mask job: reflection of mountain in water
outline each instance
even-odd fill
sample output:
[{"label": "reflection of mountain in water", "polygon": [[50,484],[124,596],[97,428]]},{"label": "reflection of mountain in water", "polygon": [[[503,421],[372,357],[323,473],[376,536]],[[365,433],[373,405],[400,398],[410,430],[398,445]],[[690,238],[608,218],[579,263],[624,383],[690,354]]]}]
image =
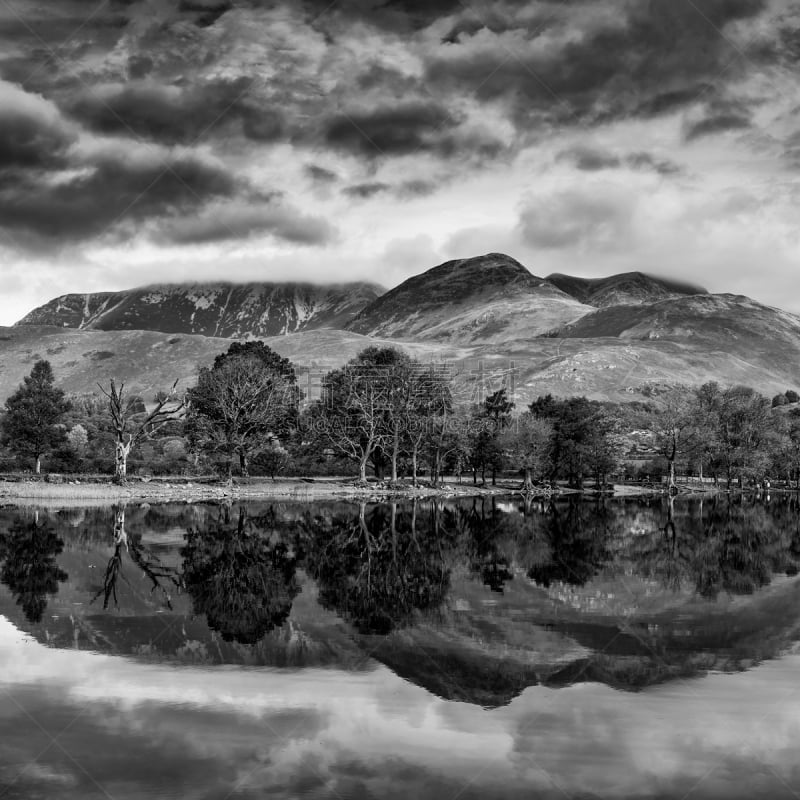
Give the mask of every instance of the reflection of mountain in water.
[{"label": "reflection of mountain in water", "polygon": [[76,511],[50,514],[0,510],[0,578],[11,594],[7,601],[0,592],[0,611],[49,644],[187,663],[241,663],[277,666],[368,666],[371,657],[439,696],[492,706],[504,703],[535,682],[557,687],[591,679],[627,690],[711,669],[734,671],[780,654],[800,638],[800,511],[796,497],[767,503],[720,497],[709,499],[590,501],[574,499],[530,506],[478,500],[357,506],[350,504],[256,504],[231,508],[206,505]]}]

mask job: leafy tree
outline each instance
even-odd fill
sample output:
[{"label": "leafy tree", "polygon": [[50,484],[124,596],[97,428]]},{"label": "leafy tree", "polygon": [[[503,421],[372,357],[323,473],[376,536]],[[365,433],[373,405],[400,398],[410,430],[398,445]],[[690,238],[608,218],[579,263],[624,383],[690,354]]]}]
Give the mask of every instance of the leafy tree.
[{"label": "leafy tree", "polygon": [[523,491],[533,490],[533,476],[539,477],[544,471],[548,462],[549,449],[553,431],[552,422],[535,416],[529,412],[525,412],[500,435],[500,446],[511,463],[524,472]]},{"label": "leafy tree", "polygon": [[655,442],[658,453],[667,461],[669,473],[669,490],[675,490],[675,465],[677,459],[687,457],[695,453],[698,448],[700,439],[694,398],[687,387],[674,387],[662,396],[658,406],[653,410],[651,418],[651,429],[655,435]]},{"label": "leafy tree", "polygon": [[720,394],[718,412],[718,433],[717,456],[726,474],[729,484],[737,477],[741,484],[745,478],[755,478],[763,476],[769,463],[768,445],[773,434],[773,429],[769,412],[770,404],[767,399],[751,388],[742,386],[736,386],[725,390]]},{"label": "leafy tree", "polygon": [[222,454],[226,459],[228,479],[232,476],[234,458],[238,458],[242,475],[248,475],[250,462],[253,457],[273,446],[276,440],[287,436],[297,425],[300,394],[294,369],[291,362],[275,353],[261,342],[234,342],[227,352],[216,357],[212,367],[201,369],[196,387],[189,390],[187,432],[192,443],[203,452]]},{"label": "leafy tree", "polygon": [[6,412],[2,421],[2,440],[17,455],[25,456],[35,459],[35,473],[41,473],[41,458],[66,441],[64,427],[60,424],[71,407],[62,390],[54,386],[54,377],[50,362],[40,359],[34,365],[31,372],[17,390],[5,402]]},{"label": "leafy tree", "polygon": [[550,420],[553,426],[550,450],[550,476],[552,481],[565,477],[573,488],[582,488],[584,475],[590,471],[597,475],[609,469],[616,447],[609,438],[614,432],[613,420],[603,406],[584,397],[573,397],[565,399],[557,399],[549,395],[539,398],[529,405],[530,414]]},{"label": "leafy tree", "polygon": [[496,478],[497,470],[503,466],[503,451],[498,441],[501,434],[506,427],[511,424],[511,415],[515,404],[507,398],[506,389],[501,388],[485,398],[483,405],[483,413],[492,423],[492,434],[494,441],[489,445],[488,450],[491,454],[489,461],[492,471],[492,485],[496,485]]},{"label": "leafy tree", "polygon": [[84,426],[79,423],[71,428],[66,437],[68,445],[71,450],[75,455],[79,459],[84,457],[86,453],[88,445],[88,432]]}]

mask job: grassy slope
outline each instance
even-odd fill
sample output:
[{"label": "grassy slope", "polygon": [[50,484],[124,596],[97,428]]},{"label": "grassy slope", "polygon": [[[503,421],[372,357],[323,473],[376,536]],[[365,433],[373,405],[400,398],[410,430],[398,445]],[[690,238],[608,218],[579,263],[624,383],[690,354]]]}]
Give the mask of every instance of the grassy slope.
[{"label": "grassy slope", "polygon": [[[747,384],[768,395],[800,387],[800,318],[744,298],[727,295],[701,295],[663,301],[646,306],[611,307],[591,313],[562,329],[560,338],[539,338],[531,333],[540,321],[511,314],[506,306],[498,306],[496,319],[473,320],[481,331],[477,342],[471,335],[448,336],[446,341],[378,339],[347,331],[325,329],[269,338],[266,343],[298,365],[303,388],[313,399],[325,371],[340,366],[368,345],[396,345],[420,360],[452,363],[466,393],[477,399],[489,388],[500,388],[503,374],[514,364],[518,407],[547,392],[562,396],[578,394],[595,399],[636,399],[648,385],[717,381],[724,385]],[[13,392],[38,358],[50,359],[60,385],[70,391],[96,391],[97,382],[106,383],[112,377],[126,381],[130,389],[148,399],[178,378],[181,386],[193,385],[198,369],[230,346],[231,339],[141,331],[90,331],[30,326],[0,328],[0,402]],[[455,318],[445,328],[454,331],[471,320]],[[490,376],[478,386],[480,375]]]}]

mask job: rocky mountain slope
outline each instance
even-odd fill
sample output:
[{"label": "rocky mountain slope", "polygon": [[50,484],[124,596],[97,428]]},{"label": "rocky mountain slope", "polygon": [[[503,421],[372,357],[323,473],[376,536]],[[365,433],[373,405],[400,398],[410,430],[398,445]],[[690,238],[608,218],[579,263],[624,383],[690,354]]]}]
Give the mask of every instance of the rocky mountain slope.
[{"label": "rocky mountain slope", "polygon": [[547,282],[584,304],[600,308],[619,305],[634,305],[647,304],[663,300],[707,293],[703,288],[638,272],[630,272],[611,276],[606,278],[588,279],[556,273],[550,275],[546,278]]},{"label": "rocky mountain slope", "polygon": [[593,310],[546,281],[533,275],[521,264],[507,255],[492,253],[484,256],[447,262],[409,279],[377,299],[361,311],[347,326],[348,330],[365,335],[395,338],[420,338],[425,340],[459,342],[488,342],[511,341],[534,337],[578,319]]},{"label": "rocky mountain slope", "polygon": [[368,304],[383,293],[383,288],[374,284],[358,283],[321,286],[308,283],[252,283],[248,284],[196,283],[192,284],[156,285],[117,293],[75,294],[59,297],[27,314],[17,325],[37,325],[102,330],[154,330],[170,333],[196,334],[228,338],[263,337],[322,328],[341,328]]},{"label": "rocky mountain slope", "polygon": [[[371,344],[396,345],[423,361],[449,362],[461,383],[459,394],[467,403],[511,380],[519,409],[540,394],[585,395],[593,399],[630,400],[649,396],[657,385],[717,381],[723,385],[748,384],[769,395],[800,386],[800,318],[741,296],[710,294],[701,289],[635,272],[594,281],[560,275],[540,279],[507,255],[491,254],[442,264],[381,295],[378,287],[365,284],[309,289],[307,306],[299,302],[298,285],[203,285],[146,289],[127,293],[65,296],[27,315],[21,324],[0,330],[0,403],[13,391],[38,357],[50,359],[60,385],[71,391],[97,391],[96,383],[114,377],[148,398],[178,377],[183,385],[193,385],[199,365],[208,364],[237,337],[257,336],[297,365],[307,397],[317,397],[322,376]],[[33,325],[44,320],[57,326]]]}]

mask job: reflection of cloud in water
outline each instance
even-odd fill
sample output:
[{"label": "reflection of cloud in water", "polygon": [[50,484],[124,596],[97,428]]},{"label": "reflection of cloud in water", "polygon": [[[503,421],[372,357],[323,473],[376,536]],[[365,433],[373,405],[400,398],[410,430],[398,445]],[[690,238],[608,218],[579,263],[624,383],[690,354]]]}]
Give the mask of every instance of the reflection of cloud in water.
[{"label": "reflection of cloud in water", "polygon": [[[602,797],[679,796],[713,769],[692,797],[743,797],[787,794],[775,776],[800,789],[795,745],[800,735],[800,698],[796,693],[800,655],[787,656],[742,674],[682,681],[636,693],[622,693],[594,683],[556,690],[532,686],[506,707],[489,711],[470,704],[445,702],[379,668],[365,674],[326,670],[180,669],[82,652],[51,650],[20,635],[8,622],[0,620],[0,684],[48,730],[57,731],[83,712],[59,741],[116,800],[138,797],[144,788],[181,786],[181,797],[222,797],[239,782],[242,796],[305,796],[447,797],[474,781],[462,797],[482,797],[505,786],[505,797],[563,796],[554,784],[570,795],[586,793]],[[39,773],[27,772],[17,789],[67,798],[86,796],[85,777],[54,749],[37,761]],[[39,754],[43,736],[12,703],[4,703],[0,715],[0,764]]]}]

